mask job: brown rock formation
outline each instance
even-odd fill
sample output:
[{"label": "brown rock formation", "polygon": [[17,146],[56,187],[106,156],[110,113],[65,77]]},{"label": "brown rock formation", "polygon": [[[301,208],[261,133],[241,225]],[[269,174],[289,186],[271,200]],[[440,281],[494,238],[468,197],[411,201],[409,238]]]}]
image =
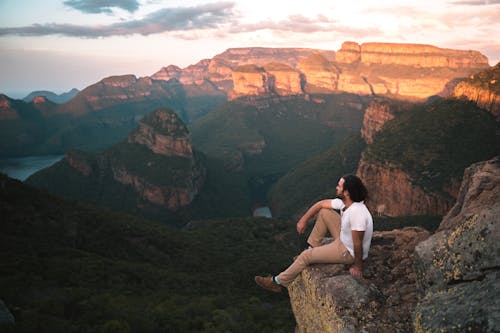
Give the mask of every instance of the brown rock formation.
[{"label": "brown rock formation", "polygon": [[192,146],[189,138],[187,129],[185,126],[174,113],[156,112],[151,115],[146,116],[144,120],[140,122],[138,128],[129,135],[128,140],[129,143],[136,143],[147,147],[156,154],[168,156],[178,156],[192,158],[193,152]]},{"label": "brown rock formation", "polygon": [[336,54],[336,61],[340,63],[354,63],[360,61],[361,57],[361,48],[359,44],[355,42],[353,42],[347,41],[342,44],[341,48]]},{"label": "brown rock formation", "polygon": [[264,66],[265,71],[270,74],[270,78],[271,80],[270,84],[273,88],[274,92],[282,96],[291,95],[302,94],[301,80],[301,76],[299,72],[293,69],[289,66],[284,64],[276,63],[271,63]]},{"label": "brown rock formation", "polygon": [[93,171],[93,169],[90,163],[90,161],[87,155],[81,152],[75,151],[71,151],[67,153],[66,152],[64,160],[74,169],[80,173],[85,176],[90,176]]},{"label": "brown rock formation", "polygon": [[[79,198],[78,193],[69,195],[84,201],[89,201],[106,206],[116,207],[116,199],[106,191],[121,188],[117,183],[130,187],[124,195],[131,202],[136,202],[137,207],[120,207],[129,210],[146,210],[152,207],[174,211],[189,205],[201,189],[205,180],[206,172],[199,159],[193,151],[187,128],[173,111],[168,109],[158,109],[143,118],[136,130],[131,133],[127,140],[114,146],[99,154],[86,153],[75,151],[67,153],[63,162],[84,177],[78,177],[71,181],[80,182],[79,188],[92,188],[96,198]],[[59,175],[52,175],[48,178],[57,177]],[[58,192],[57,188],[53,191]]]},{"label": "brown rock formation", "polygon": [[237,68],[232,72],[233,84],[233,90],[227,98],[232,99],[245,95],[262,95],[269,94],[271,90],[271,82],[269,78],[269,74],[261,67],[254,65],[245,65]]},{"label": "brown rock formation", "polygon": [[[168,79],[177,78],[184,85],[196,84],[200,85],[204,80],[215,85],[219,90],[229,92],[229,99],[245,95],[268,94],[270,90],[282,95],[303,93],[299,87],[303,87],[306,93],[329,93],[340,91],[370,95],[394,95],[404,99],[425,99],[432,95],[445,94],[451,81],[488,67],[487,58],[478,52],[444,49],[429,45],[384,43],[367,43],[360,45],[354,42],[344,42],[339,52],[320,50],[292,48],[239,48],[229,49],[209,60],[204,60],[183,70],[169,66],[152,76],[156,79]],[[262,85],[255,86],[255,80],[263,81],[258,78],[245,78],[250,84],[243,84],[242,70],[236,68],[246,65],[264,67],[272,82],[267,81]],[[278,63],[291,67],[285,71],[281,70],[271,74],[265,66],[271,63]],[[295,71],[303,73],[299,80]],[[246,70],[245,75],[249,76]]]},{"label": "brown rock formation", "polygon": [[445,331],[476,332],[497,332],[500,322],[498,303],[500,292],[499,268],[500,264],[500,234],[498,227],[500,212],[500,156],[491,160],[474,164],[466,170],[457,202],[441,223],[439,231],[415,248],[415,266],[417,277],[417,284],[421,298],[415,311],[414,320],[415,332]]},{"label": "brown rock formation", "polygon": [[151,78],[155,80],[162,80],[167,81],[171,79],[179,79],[182,73],[182,69],[177,66],[173,65],[169,65],[169,66],[161,68],[160,70],[152,75]]},{"label": "brown rock formation", "polygon": [[337,53],[337,63],[341,71],[338,81],[338,90],[360,94],[395,95],[405,99],[423,99],[433,95],[446,94],[448,82],[488,67],[487,58],[476,51],[467,51],[443,49],[428,45],[383,43],[367,43],[360,45],[353,42],[345,42]]},{"label": "brown rock formation", "polygon": [[383,99],[376,99],[371,101],[368,107],[365,112],[362,126],[361,131],[361,135],[365,140],[367,144],[373,143],[373,137],[382,127],[386,122],[394,118],[394,114],[401,112],[402,105],[393,103],[391,101]]},{"label": "brown rock formation", "polygon": [[139,196],[144,200],[172,211],[175,211],[190,204],[194,197],[198,192],[198,186],[202,184],[191,183],[187,188],[161,186],[155,185],[148,181],[143,177],[131,174],[126,168],[114,166],[112,169],[113,176],[116,181],[122,184],[131,185]]},{"label": "brown rock formation", "polygon": [[364,272],[364,279],[359,282],[350,276],[347,270],[348,265],[311,265],[302,272],[288,288],[291,303],[297,324],[296,332],[410,332],[412,327],[412,312],[416,305],[418,300],[411,254],[418,243],[428,237],[429,233],[423,229],[417,228],[407,228],[386,232],[375,232],[368,258],[365,263]]},{"label": "brown rock formation", "polygon": [[304,74],[306,80],[305,91],[309,93],[325,93],[337,90],[337,83],[339,75],[339,71],[333,64],[320,54],[315,54],[301,60],[297,65],[297,69]]},{"label": "brown rock formation", "polygon": [[500,120],[500,63],[499,63],[490,69],[470,76],[468,79],[457,84],[454,90],[453,95],[457,97],[464,97],[476,103],[480,107],[488,111],[498,120]]},{"label": "brown rock formation", "polygon": [[367,205],[371,211],[379,215],[394,216],[421,215],[443,215],[451,208],[454,203],[454,197],[447,195],[428,191],[416,185],[410,175],[391,163],[368,163],[363,155],[358,166],[357,175],[364,181],[370,195]]},{"label": "brown rock formation", "polygon": [[486,57],[477,51],[469,51],[444,49],[429,45],[419,44],[374,43],[365,43],[361,45],[361,62],[368,64],[384,64],[427,67],[468,68],[473,68],[480,69],[488,66],[488,61]]},{"label": "brown rock formation", "polygon": [[8,120],[17,119],[18,115],[16,111],[11,105],[11,100],[6,96],[2,94],[0,94],[0,120]]},{"label": "brown rock formation", "polygon": [[174,65],[171,65],[167,67],[164,67],[159,71],[155,73],[151,76],[152,79],[159,80],[167,81],[173,79],[177,79],[181,83],[185,85],[200,85],[207,78],[208,68],[210,61],[209,59],[204,59],[195,64],[182,69]]}]

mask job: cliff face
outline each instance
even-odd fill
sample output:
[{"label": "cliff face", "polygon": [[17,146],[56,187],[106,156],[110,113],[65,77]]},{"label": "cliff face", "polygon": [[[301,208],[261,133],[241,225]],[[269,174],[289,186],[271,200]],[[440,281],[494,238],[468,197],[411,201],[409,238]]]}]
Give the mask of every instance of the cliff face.
[{"label": "cliff face", "polygon": [[394,118],[394,115],[402,111],[402,105],[395,105],[388,100],[380,99],[375,100],[371,101],[365,112],[365,113],[361,130],[361,137],[364,138],[366,143],[369,144],[373,143],[373,137],[382,127],[386,122]]},{"label": "cliff face", "polygon": [[265,71],[270,74],[270,86],[273,88],[275,93],[281,96],[294,95],[302,93],[302,89],[301,74],[289,66],[284,64],[276,63],[271,63],[264,66]]},{"label": "cliff face", "polygon": [[233,99],[245,95],[264,95],[269,94],[271,88],[270,83],[269,74],[262,69],[264,68],[253,65],[245,65],[237,68],[232,72],[232,76],[234,88],[229,95],[229,99]]},{"label": "cliff face", "polygon": [[[447,93],[449,83],[456,79],[489,67],[487,58],[478,52],[444,49],[429,45],[382,43],[367,43],[360,45],[354,42],[345,42],[335,56],[320,50],[284,49],[232,49],[214,58],[209,66],[214,70],[218,66],[211,66],[214,61],[220,62],[224,74],[243,64],[251,64],[262,66],[271,61],[282,63],[299,72],[304,83],[301,90],[294,93],[330,93],[338,91],[370,95],[394,95],[404,99],[424,99],[434,95],[443,95]],[[248,91],[256,91],[244,87],[240,82],[235,82],[233,77],[234,89],[232,96],[246,95]],[[267,93],[268,87],[260,86],[262,93]]]},{"label": "cliff face", "polygon": [[128,140],[129,143],[134,143],[145,146],[154,153],[166,156],[177,156],[189,158],[193,158],[193,151],[186,127],[174,113],[160,112],[156,112],[151,115],[146,116],[139,124],[138,128],[129,135]]},{"label": "cliff face", "polygon": [[429,45],[419,44],[374,43],[363,43],[360,48],[360,54],[361,62],[368,64],[389,64],[410,66],[429,67],[466,68],[473,68],[480,69],[488,66],[488,61],[486,57],[477,51],[469,51],[444,49]]},{"label": "cliff face", "polygon": [[202,84],[204,80],[207,76],[208,68],[210,61],[209,59],[204,59],[195,64],[182,69],[176,66],[172,65],[163,68],[151,76],[151,79],[158,80],[162,80],[167,81],[171,79],[177,79],[181,83],[187,85],[198,85]]},{"label": "cliff face", "polygon": [[476,103],[480,107],[488,111],[498,120],[500,120],[500,62],[497,65],[490,69],[471,76],[457,85],[454,90],[453,95],[457,97],[464,97]]},{"label": "cliff face", "polygon": [[445,216],[440,226],[441,230],[415,248],[415,266],[420,299],[414,315],[415,332],[452,331],[496,332],[500,324],[498,313],[498,300],[500,288],[499,270],[500,262],[498,219],[500,215],[500,157],[491,160],[474,164],[466,170],[457,202],[450,212]]},{"label": "cliff face", "polygon": [[409,254],[419,242],[429,237],[429,232],[419,228],[407,228],[385,232],[375,232],[369,254],[364,267],[364,279],[357,281],[348,274],[348,265],[311,265],[302,272],[288,288],[291,303],[297,324],[296,332],[410,332],[412,328],[412,313],[417,303],[417,292],[412,258]]},{"label": "cliff face", "polygon": [[36,186],[45,187],[54,192],[73,198],[128,211],[161,210],[175,211],[190,204],[201,189],[205,180],[206,171],[197,155],[193,151],[187,128],[173,111],[166,109],[158,109],[144,117],[137,128],[129,135],[128,139],[98,154],[70,151],[60,163],[32,176],[28,181]]},{"label": "cliff face", "polygon": [[298,63],[297,68],[301,73],[303,73],[306,79],[305,92],[312,93],[330,93],[337,90],[337,83],[339,75],[338,69],[329,61],[323,56],[319,54],[315,54],[303,59]]},{"label": "cliff face", "polygon": [[443,215],[453,206],[455,193],[453,193],[455,189],[452,185],[442,191],[450,191],[450,196],[441,194],[434,192],[427,191],[415,184],[410,175],[395,165],[388,163],[375,163],[367,162],[363,154],[358,167],[357,174],[364,182],[370,194],[370,199],[367,203],[368,208],[373,212],[379,215],[394,216],[417,215]]}]

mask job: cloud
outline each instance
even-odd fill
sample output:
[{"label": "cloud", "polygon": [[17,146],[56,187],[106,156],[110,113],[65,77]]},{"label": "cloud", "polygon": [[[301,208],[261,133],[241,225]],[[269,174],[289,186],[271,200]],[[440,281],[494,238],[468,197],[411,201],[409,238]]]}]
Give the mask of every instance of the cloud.
[{"label": "cloud", "polygon": [[500,0],[464,0],[462,1],[451,1],[451,4],[458,5],[481,6],[486,5],[496,5],[500,4]]},{"label": "cloud", "polygon": [[129,12],[135,12],[139,7],[139,3],[135,0],[65,0],[64,5],[75,9],[85,13],[112,13],[111,8],[120,8],[125,10]]},{"label": "cloud", "polygon": [[253,32],[261,30],[268,30],[294,33],[307,34],[322,32],[326,32],[349,33],[350,35],[357,36],[371,35],[380,31],[378,28],[357,28],[350,26],[345,26],[340,24],[334,20],[332,20],[323,15],[319,15],[314,18],[309,18],[299,14],[291,15],[285,19],[277,22],[270,20],[261,21],[256,23],[244,24],[238,23],[231,26],[228,33],[240,33]]},{"label": "cloud", "polygon": [[20,27],[12,27],[0,28],[0,36],[5,35],[39,36],[50,35],[61,35],[73,37],[94,38],[114,36],[120,36],[136,34],[147,35],[171,31],[182,31],[211,28],[215,28],[231,19],[233,15],[232,10],[234,4],[230,2],[221,2],[189,7],[164,8],[149,14],[145,18],[138,20],[133,20],[106,25],[85,26],[81,25],[63,24],[52,23],[46,24],[34,24],[30,26]]}]

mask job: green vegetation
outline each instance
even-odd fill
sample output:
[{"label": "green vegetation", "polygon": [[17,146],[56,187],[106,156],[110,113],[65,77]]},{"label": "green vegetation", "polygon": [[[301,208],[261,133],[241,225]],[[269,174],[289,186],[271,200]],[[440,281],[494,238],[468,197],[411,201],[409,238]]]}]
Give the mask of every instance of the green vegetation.
[{"label": "green vegetation", "polygon": [[465,82],[469,83],[473,86],[491,91],[498,95],[500,94],[500,63],[498,63],[493,67],[491,68],[470,76]]},{"label": "green vegetation", "polygon": [[318,200],[336,197],[336,186],[340,177],[348,173],[355,173],[360,159],[361,153],[365,146],[364,142],[359,135],[351,135],[341,143],[322,153],[306,161],[282,177],[272,188],[269,195],[273,213],[275,217],[291,217],[303,213],[303,210]]},{"label": "green vegetation", "polygon": [[[360,96],[346,94],[317,96],[323,103],[308,101],[301,97],[291,97],[276,103],[272,99],[250,100],[242,99],[227,103],[220,108],[190,125],[193,141],[193,145],[208,155],[225,161],[230,166],[240,166],[252,178],[285,173],[305,160],[331,147],[352,132],[358,132],[361,126],[365,102]],[[251,151],[262,149],[258,154]],[[266,107],[260,107],[261,103]]]},{"label": "green vegetation", "polygon": [[268,293],[258,288],[253,281],[253,275],[271,273],[285,267],[297,252],[293,226],[276,220],[260,219],[229,219],[192,222],[182,231],[155,222],[77,204],[73,204],[0,175],[0,256],[0,291],[2,299],[15,317],[16,325],[10,328],[10,332],[79,332],[83,331],[152,332],[291,332],[295,324],[287,296]]},{"label": "green vegetation", "polygon": [[451,179],[460,180],[463,174],[464,169],[473,163],[491,158],[500,152],[500,130],[499,125],[489,113],[477,107],[474,103],[459,99],[444,99],[435,101],[429,104],[418,105],[412,110],[400,113],[395,119],[386,123],[381,131],[375,135],[373,144],[367,147],[365,154],[368,160],[377,163],[391,162],[397,165],[410,174],[418,185],[433,191],[442,190],[444,184],[449,184]]}]

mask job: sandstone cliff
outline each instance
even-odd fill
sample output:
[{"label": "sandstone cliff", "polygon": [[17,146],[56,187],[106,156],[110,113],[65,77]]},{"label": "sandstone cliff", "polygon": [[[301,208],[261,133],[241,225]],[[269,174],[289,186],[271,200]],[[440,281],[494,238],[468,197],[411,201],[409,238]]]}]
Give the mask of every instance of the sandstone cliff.
[{"label": "sandstone cliff", "polygon": [[304,74],[306,83],[304,89],[308,93],[330,93],[336,91],[339,74],[339,70],[335,67],[333,63],[329,61],[323,56],[319,54],[315,54],[301,60],[297,65],[297,69]]},{"label": "sandstone cliff", "polygon": [[75,151],[68,152],[63,161],[30,177],[27,181],[36,186],[43,187],[68,197],[133,212],[144,212],[160,210],[176,211],[189,205],[201,189],[205,180],[206,172],[199,158],[193,150],[187,128],[173,111],[168,109],[158,109],[143,118],[136,129],[131,133],[127,139],[98,154]]},{"label": "sandstone cliff", "polygon": [[387,99],[382,99],[381,98],[372,100],[366,109],[364,115],[363,122],[361,130],[361,137],[364,138],[366,143],[369,144],[373,143],[373,137],[382,127],[386,122],[394,118],[394,115],[398,113],[403,111],[408,106],[403,104],[392,101]]},{"label": "sandstone cliff", "polygon": [[412,327],[412,313],[417,303],[417,292],[411,254],[417,243],[429,237],[429,233],[423,229],[417,228],[407,228],[385,232],[375,232],[369,256],[365,263],[364,272],[364,279],[357,281],[348,274],[348,265],[311,265],[302,272],[288,288],[291,303],[297,324],[296,332],[410,332]]},{"label": "sandstone cliff", "polygon": [[229,92],[228,98],[233,99],[245,95],[268,95],[272,88],[269,74],[261,67],[254,65],[245,65],[237,67],[232,73],[233,84],[234,86],[233,91]]},{"label": "sandstone cliff", "polygon": [[476,103],[480,107],[488,111],[499,121],[500,119],[500,62],[492,68],[488,70],[472,75],[467,79],[459,83],[455,88],[453,94],[457,97],[464,97]]},{"label": "sandstone cliff", "polygon": [[348,274],[347,265],[312,265],[305,269],[288,288],[291,302],[297,324],[296,332],[497,332],[500,322],[498,299],[500,292],[499,268],[500,262],[498,219],[500,212],[500,156],[491,160],[474,164],[466,170],[456,205],[445,216],[437,233],[431,236],[425,230],[418,228],[408,228],[386,232],[375,232],[369,256],[365,263],[363,280],[357,281]]},{"label": "sandstone cliff", "polygon": [[302,81],[300,72],[287,65],[279,63],[271,63],[267,64],[263,67],[266,72],[270,74],[270,85],[276,94],[281,96],[301,94],[302,92]]},{"label": "sandstone cliff", "polygon": [[[215,63],[220,63],[221,71],[227,77],[228,73],[243,64],[251,64],[261,67],[268,61],[283,63],[302,74],[303,89],[294,93],[329,93],[340,91],[366,95],[384,95],[395,96],[401,99],[424,99],[434,95],[444,95],[448,93],[450,82],[489,67],[487,58],[476,51],[468,51],[444,49],[429,45],[382,43],[367,43],[360,45],[354,42],[345,42],[335,56],[320,50],[278,49],[231,49],[213,59],[209,67],[215,72],[217,67]],[[256,89],[246,89],[241,82],[235,82],[233,77],[233,91],[231,96],[242,96]],[[261,94],[268,93],[268,87],[261,86]],[[235,79],[242,79],[241,75]],[[222,79],[219,73],[218,80]]]},{"label": "sandstone cliff", "polygon": [[474,164],[466,170],[457,202],[450,212],[445,216],[437,233],[417,246],[415,250],[415,267],[417,275],[417,284],[421,298],[415,312],[414,319],[415,332],[432,332],[436,331],[457,332],[497,332],[500,325],[499,305],[500,289],[499,269],[500,265],[500,234],[499,230],[500,202],[500,157],[491,160]]},{"label": "sandstone cliff", "polygon": [[158,111],[144,117],[139,124],[138,128],[129,135],[128,139],[128,143],[134,143],[145,146],[150,150],[156,154],[167,156],[177,156],[189,158],[193,157],[193,151],[189,136],[187,129],[175,113],[161,112]]},{"label": "sandstone cliff", "polygon": [[[443,215],[451,208],[454,203],[456,194],[453,186],[444,188],[441,193],[427,190],[417,185],[410,175],[399,167],[389,162],[383,163],[378,163],[368,162],[363,154],[358,167],[357,174],[364,182],[370,194],[370,199],[367,203],[368,208],[377,215],[395,216],[416,215]],[[448,190],[450,195],[446,195],[445,190]]]}]

